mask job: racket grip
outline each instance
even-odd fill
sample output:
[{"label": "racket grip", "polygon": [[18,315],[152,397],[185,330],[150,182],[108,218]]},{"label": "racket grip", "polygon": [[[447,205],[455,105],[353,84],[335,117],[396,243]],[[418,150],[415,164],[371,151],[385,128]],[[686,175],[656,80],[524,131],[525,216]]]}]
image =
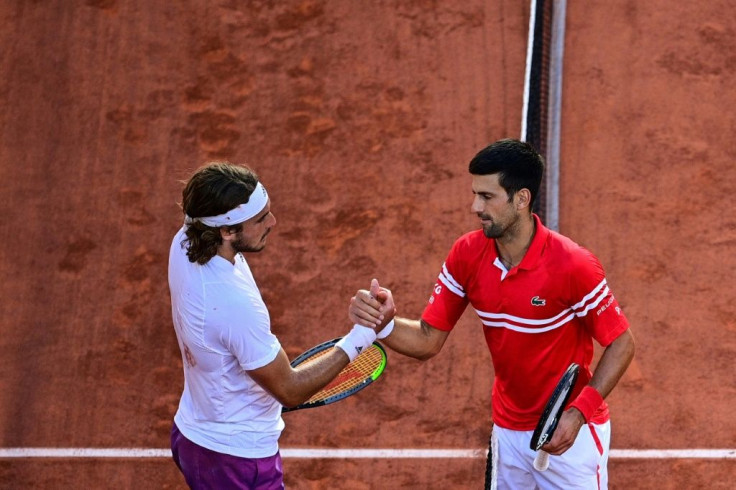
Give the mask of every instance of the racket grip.
[{"label": "racket grip", "polygon": [[539,450],[535,458],[533,465],[536,470],[541,472],[547,470],[549,466],[549,454],[543,450]]}]

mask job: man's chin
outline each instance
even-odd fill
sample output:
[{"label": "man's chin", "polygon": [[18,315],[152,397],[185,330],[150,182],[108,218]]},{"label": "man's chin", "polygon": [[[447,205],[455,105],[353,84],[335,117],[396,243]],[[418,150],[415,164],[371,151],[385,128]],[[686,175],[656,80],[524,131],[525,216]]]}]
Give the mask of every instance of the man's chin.
[{"label": "man's chin", "polygon": [[485,226],[482,228],[485,236],[490,239],[494,239],[498,238],[502,235],[497,228],[493,227],[494,226],[486,227]]},{"label": "man's chin", "polygon": [[261,251],[265,248],[265,242],[257,246],[250,246],[244,247],[238,251],[242,253],[257,253]]}]

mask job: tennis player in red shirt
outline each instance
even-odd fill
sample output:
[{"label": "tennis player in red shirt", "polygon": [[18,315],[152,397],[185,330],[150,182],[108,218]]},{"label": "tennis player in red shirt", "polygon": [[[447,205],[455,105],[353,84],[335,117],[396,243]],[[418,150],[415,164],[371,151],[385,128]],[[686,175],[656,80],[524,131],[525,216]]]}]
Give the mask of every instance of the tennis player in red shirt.
[{"label": "tennis player in red shirt", "polygon": [[[352,298],[349,312],[352,322],[377,327],[379,339],[393,350],[417,359],[429,359],[438,353],[469,303],[482,322],[495,373],[492,394],[493,488],[503,489],[594,489],[607,488],[607,463],[610,440],[610,422],[606,398],[624,373],[634,355],[634,340],[627,320],[608,285],[602,265],[592,253],[565,237],[545,227],[532,209],[544,172],[544,160],[530,144],[505,138],[480,151],[469,163],[474,198],[470,209],[478,215],[482,229],[462,235],[451,248],[420,320],[395,317],[394,296],[374,279],[369,290],[361,290]],[[573,361],[582,367],[571,400],[552,439],[542,448],[552,455],[548,471],[540,472],[533,468],[535,453],[528,445],[548,398],[562,373]],[[593,340],[605,348],[594,372],[590,368],[594,353]]]}]

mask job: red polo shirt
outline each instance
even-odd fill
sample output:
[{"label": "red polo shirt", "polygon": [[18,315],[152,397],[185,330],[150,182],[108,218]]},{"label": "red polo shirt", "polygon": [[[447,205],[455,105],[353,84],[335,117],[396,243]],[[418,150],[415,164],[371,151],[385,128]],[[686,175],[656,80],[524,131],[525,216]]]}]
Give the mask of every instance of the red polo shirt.
[{"label": "red polo shirt", "polygon": [[[481,230],[470,232],[457,240],[448,255],[423,315],[422,319],[436,329],[451,331],[468,304],[472,305],[484,326],[484,333],[492,358],[495,375],[492,396],[493,423],[513,430],[533,430],[560,376],[573,361],[582,367],[571,400],[571,402],[591,379],[590,364],[594,355],[593,339],[603,346],[607,346],[629,327],[628,322],[607,284],[602,266],[594,255],[571,240],[544,227],[535,214],[536,233],[521,263],[509,271],[502,265],[493,239],[486,238]],[[608,420],[608,408],[605,401],[590,421],[599,424]]]}]

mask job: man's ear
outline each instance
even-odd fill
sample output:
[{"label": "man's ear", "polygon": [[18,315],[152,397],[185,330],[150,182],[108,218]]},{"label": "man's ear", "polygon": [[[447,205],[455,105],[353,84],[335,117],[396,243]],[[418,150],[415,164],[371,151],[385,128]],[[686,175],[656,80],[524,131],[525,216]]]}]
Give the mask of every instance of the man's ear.
[{"label": "man's ear", "polygon": [[527,188],[523,188],[517,192],[515,196],[516,206],[519,211],[525,208],[529,207],[531,200],[531,192]]},{"label": "man's ear", "polygon": [[236,232],[230,227],[224,226],[219,228],[220,234],[223,241],[232,241],[235,237]]}]

